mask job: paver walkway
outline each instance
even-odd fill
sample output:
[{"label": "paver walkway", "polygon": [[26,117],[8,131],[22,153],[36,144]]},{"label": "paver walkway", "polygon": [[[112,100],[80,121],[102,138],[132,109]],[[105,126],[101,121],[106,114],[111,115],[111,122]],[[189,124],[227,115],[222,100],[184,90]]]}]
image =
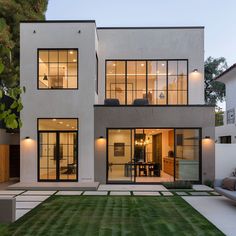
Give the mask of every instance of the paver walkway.
[{"label": "paver walkway", "polygon": [[188,203],[191,205],[206,218],[211,222],[225,234],[225,235],[230,236],[235,236],[236,234],[236,226],[235,222],[236,216],[236,203],[222,196],[211,196],[213,197],[205,196],[183,196],[182,198]]},{"label": "paver walkway", "polygon": [[205,189],[205,191],[194,191],[194,189],[191,191],[186,191],[170,190],[166,189],[163,185],[100,185],[97,191],[69,191],[64,190],[60,191],[53,191],[45,190],[47,191],[37,190],[31,190],[27,191],[21,190],[0,190],[0,196],[7,196],[16,198],[16,220],[18,219],[40,204],[51,196],[54,195],[60,195],[67,196],[76,195],[97,196],[95,195],[106,196],[108,195],[113,196],[133,196],[131,195],[140,196],[176,196],[174,195],[181,196],[191,196],[192,198],[196,196],[214,196],[218,193],[213,192],[212,189],[205,188],[204,186],[198,186],[197,188],[202,190]]}]

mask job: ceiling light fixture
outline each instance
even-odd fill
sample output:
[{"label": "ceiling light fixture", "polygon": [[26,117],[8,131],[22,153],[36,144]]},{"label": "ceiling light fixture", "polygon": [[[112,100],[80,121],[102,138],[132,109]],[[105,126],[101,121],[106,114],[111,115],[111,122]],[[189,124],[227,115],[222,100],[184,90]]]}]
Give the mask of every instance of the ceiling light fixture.
[{"label": "ceiling light fixture", "polygon": [[53,119],[51,120],[55,122],[56,120],[57,119]]},{"label": "ceiling light fixture", "polygon": [[62,120],[61,122],[60,120],[59,124],[63,124]]},{"label": "ceiling light fixture", "polygon": [[73,51],[69,51],[70,54],[73,54]]},{"label": "ceiling light fixture", "polygon": [[142,62],[141,66],[144,67],[144,64]]},{"label": "ceiling light fixture", "polygon": [[48,78],[46,74],[44,74],[43,80],[48,80]]}]

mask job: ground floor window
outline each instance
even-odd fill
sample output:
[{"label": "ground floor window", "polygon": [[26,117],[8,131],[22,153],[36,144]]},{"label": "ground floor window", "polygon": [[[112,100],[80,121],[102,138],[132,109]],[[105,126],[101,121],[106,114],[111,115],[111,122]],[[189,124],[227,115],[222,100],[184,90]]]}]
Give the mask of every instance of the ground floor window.
[{"label": "ground floor window", "polygon": [[141,183],[148,182],[171,182],[177,180],[200,181],[200,177],[201,143],[201,137],[200,129],[194,129],[191,128],[187,129],[108,129],[107,164],[107,178],[108,182],[137,182]]},{"label": "ground floor window", "polygon": [[38,177],[39,181],[74,181],[78,180],[78,119],[38,119]]},{"label": "ground floor window", "polygon": [[220,136],[220,143],[231,143],[231,136]]}]

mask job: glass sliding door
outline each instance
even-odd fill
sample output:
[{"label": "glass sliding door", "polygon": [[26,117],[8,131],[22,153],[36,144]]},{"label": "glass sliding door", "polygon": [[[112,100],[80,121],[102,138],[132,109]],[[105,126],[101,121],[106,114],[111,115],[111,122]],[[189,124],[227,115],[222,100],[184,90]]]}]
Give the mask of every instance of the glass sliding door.
[{"label": "glass sliding door", "polygon": [[186,181],[199,182],[201,179],[200,173],[201,149],[201,129],[186,128],[186,129],[167,128],[163,129],[153,128],[136,128],[138,129],[132,128],[128,129],[108,129],[107,156],[107,180],[109,183],[113,182],[120,183],[124,182],[131,183],[149,183],[172,182],[180,180]]},{"label": "glass sliding door", "polygon": [[176,153],[175,158],[175,179],[177,180],[198,181],[200,180],[199,172],[200,156],[200,130],[198,129],[176,129],[175,134]]},{"label": "glass sliding door", "polygon": [[132,130],[128,129],[110,129],[108,132],[108,161],[107,165],[108,171],[108,181],[111,182],[115,182],[119,181],[120,182],[133,182],[135,168],[132,159],[132,154],[133,146],[132,142],[133,138],[133,134]]},{"label": "glass sliding door", "polygon": [[39,158],[38,165],[38,177],[39,181],[76,181],[78,178],[78,142],[77,119],[39,119],[38,124],[38,138],[39,136],[38,145],[39,154],[38,157]]}]

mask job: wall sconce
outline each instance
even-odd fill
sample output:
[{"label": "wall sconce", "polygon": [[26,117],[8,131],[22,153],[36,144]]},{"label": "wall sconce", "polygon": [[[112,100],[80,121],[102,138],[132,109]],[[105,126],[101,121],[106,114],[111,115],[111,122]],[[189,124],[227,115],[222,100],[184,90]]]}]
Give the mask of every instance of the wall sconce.
[{"label": "wall sconce", "polygon": [[196,73],[198,72],[198,69],[195,69],[191,72]]},{"label": "wall sconce", "polygon": [[210,136],[205,136],[205,139],[210,139]]},{"label": "wall sconce", "polygon": [[103,136],[99,136],[99,139],[103,139],[104,137]]},{"label": "wall sconce", "polygon": [[30,137],[28,136],[26,136],[25,139],[30,139]]}]

